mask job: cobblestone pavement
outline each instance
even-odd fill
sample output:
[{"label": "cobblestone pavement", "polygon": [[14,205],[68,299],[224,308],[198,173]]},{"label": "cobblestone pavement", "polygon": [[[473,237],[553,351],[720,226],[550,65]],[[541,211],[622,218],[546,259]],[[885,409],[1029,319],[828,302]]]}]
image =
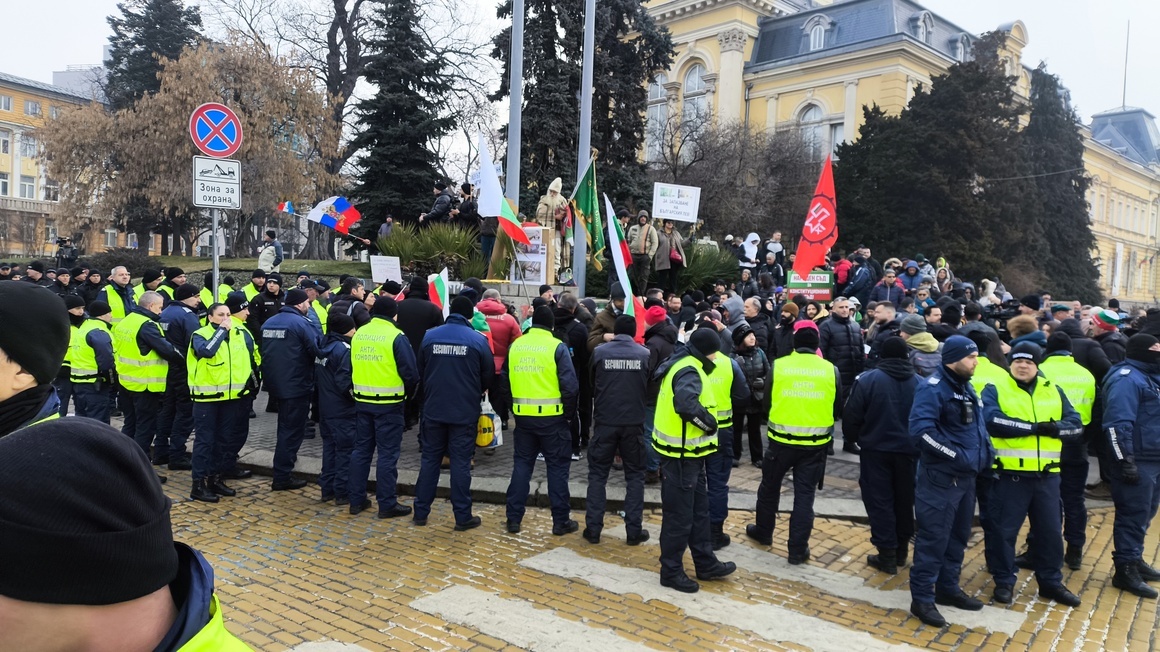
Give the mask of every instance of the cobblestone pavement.
[{"label": "cobblestone pavement", "polygon": [[[174,502],[173,521],[176,537],[202,551],[213,564],[228,628],[258,650],[600,650],[1003,650],[1149,650],[1153,647],[1157,601],[1142,601],[1110,587],[1111,510],[1093,509],[1084,568],[1064,574],[1067,584],[1084,599],[1074,611],[1035,599],[1036,585],[1027,571],[1022,572],[1014,606],[990,604],[991,580],[983,570],[981,533],[977,529],[964,566],[963,587],[989,604],[981,613],[943,609],[952,625],[941,630],[924,627],[908,615],[907,572],[892,577],[870,572],[863,559],[871,550],[867,527],[850,521],[818,519],[812,543],[813,561],[805,567],[785,563],[784,526],[778,528],[772,548],[759,547],[742,535],[751,514],[733,511],[726,526],[734,541],[719,557],[737,562],[739,570],[726,581],[703,583],[701,592],[691,597],[659,587],[656,539],[660,528],[659,511],[645,514],[654,541],[637,547],[625,546],[619,518],[609,518],[600,546],[589,545],[577,534],[554,538],[547,509],[529,508],[519,535],[505,533],[503,507],[476,504],[484,525],[470,532],[455,533],[449,503],[437,500],[428,527],[417,527],[407,519],[378,520],[373,510],[353,517],[343,508],[317,502],[315,491],[270,492],[264,478],[235,482],[239,496],[213,505],[188,501],[189,472],[171,472],[166,489]],[[1158,543],[1155,529],[1147,540],[1146,560],[1156,559]]]}]

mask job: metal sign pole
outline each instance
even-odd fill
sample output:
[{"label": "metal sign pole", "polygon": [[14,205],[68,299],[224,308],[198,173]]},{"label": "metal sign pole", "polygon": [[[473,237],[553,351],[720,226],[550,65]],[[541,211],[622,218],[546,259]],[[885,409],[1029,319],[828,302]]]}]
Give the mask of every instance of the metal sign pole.
[{"label": "metal sign pole", "polygon": [[213,279],[215,287],[209,288],[212,296],[218,298],[218,292],[217,288],[222,284],[219,267],[220,263],[219,258],[219,235],[220,209],[211,209],[212,221],[212,230],[211,235]]}]

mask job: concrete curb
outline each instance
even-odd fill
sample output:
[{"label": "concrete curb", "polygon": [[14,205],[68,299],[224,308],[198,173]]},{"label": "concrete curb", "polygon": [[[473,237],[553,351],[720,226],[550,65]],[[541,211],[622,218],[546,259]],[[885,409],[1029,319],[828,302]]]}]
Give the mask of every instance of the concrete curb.
[{"label": "concrete curb", "polygon": [[[824,498],[820,496],[815,499],[814,510],[817,517],[842,519],[857,522],[867,522],[865,508],[860,500]],[[475,476],[471,479],[473,501],[491,504],[505,504],[509,477]],[[239,455],[239,466],[262,476],[272,476],[273,451],[247,447]],[[294,474],[314,482],[321,472],[322,462],[320,458],[299,456]],[[550,507],[546,480],[532,479],[529,493],[528,506]],[[752,492],[730,491],[729,509],[742,511],[755,511],[757,496]],[[582,510],[586,508],[587,482],[569,481],[571,509]],[[398,477],[398,490],[401,495],[414,495],[418,472],[400,469]],[[607,512],[622,510],[626,489],[616,486],[608,486],[606,492]],[[646,485],[644,493],[644,509],[659,509],[661,505],[661,493],[658,485]],[[442,472],[438,481],[437,498],[450,497],[450,476]],[[780,500],[781,512],[788,513],[793,507],[793,492],[782,491]],[[369,490],[373,491],[376,480],[376,469],[371,465]]]}]

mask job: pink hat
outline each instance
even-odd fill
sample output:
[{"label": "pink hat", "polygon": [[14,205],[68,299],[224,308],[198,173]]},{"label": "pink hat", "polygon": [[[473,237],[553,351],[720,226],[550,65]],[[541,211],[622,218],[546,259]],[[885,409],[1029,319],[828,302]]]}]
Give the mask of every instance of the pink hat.
[{"label": "pink hat", "polygon": [[811,320],[800,320],[794,323],[793,328],[795,333],[802,329],[812,329],[818,331],[819,329],[816,323]]}]

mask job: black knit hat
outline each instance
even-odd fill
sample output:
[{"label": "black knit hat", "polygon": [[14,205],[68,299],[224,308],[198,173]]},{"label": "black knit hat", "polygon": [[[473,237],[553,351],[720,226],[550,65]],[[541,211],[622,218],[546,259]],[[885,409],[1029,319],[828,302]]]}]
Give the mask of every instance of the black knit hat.
[{"label": "black knit hat", "polygon": [[397,314],[397,303],[393,298],[387,297],[380,297],[376,299],[372,309],[372,314],[375,316],[384,317],[388,319],[393,319]]},{"label": "black knit hat", "polygon": [[153,269],[148,269],[143,272],[142,279],[142,284],[150,283],[162,277],[161,271]]},{"label": "black knit hat", "polygon": [[635,336],[636,332],[636,318],[629,315],[622,314],[617,317],[614,323],[614,335],[624,335]]},{"label": "black knit hat", "polygon": [[85,304],[84,299],[74,294],[70,294],[63,297],[64,304],[67,310],[84,307]]},{"label": "black knit hat", "polygon": [[795,349],[800,348],[807,348],[813,350],[819,348],[820,344],[820,336],[818,330],[814,328],[799,328],[793,335],[793,345]]},{"label": "black knit hat", "polygon": [[613,283],[610,289],[610,297],[613,299],[625,299],[626,295],[625,291],[619,282],[613,282]]},{"label": "black knit hat", "polygon": [[164,275],[166,280],[172,280],[178,277],[185,275],[185,272],[180,268],[175,266],[173,267],[169,267],[164,270]]},{"label": "black knit hat", "polygon": [[20,563],[0,563],[0,595],[30,603],[108,605],[130,601],[150,594],[173,582],[179,572],[170,519],[170,503],[140,446],[108,425],[90,419],[73,417],[49,421],[23,429],[0,440],[0,558]]},{"label": "black knit hat", "polygon": [[199,290],[196,286],[186,283],[177,288],[174,293],[174,301],[181,301],[199,295]]},{"label": "black knit hat", "polygon": [[1157,352],[1150,351],[1150,348],[1160,342],[1156,337],[1146,333],[1137,333],[1128,339],[1126,346],[1126,356],[1128,359],[1152,363],[1158,356]]},{"label": "black knit hat", "polygon": [[291,306],[297,306],[309,300],[308,297],[304,291],[297,288],[287,291],[284,305]]},{"label": "black knit hat", "polygon": [[1023,296],[1019,301],[1022,305],[1027,307],[1032,310],[1040,310],[1042,306],[1041,297],[1034,294]]},{"label": "black knit hat", "polygon": [[111,308],[105,301],[95,301],[89,305],[88,310],[90,317],[97,318],[111,313]]},{"label": "black knit hat", "polygon": [[69,270],[70,272],[70,276],[74,277],[74,278],[84,273],[84,268],[79,266],[75,266],[77,267],[73,267]]},{"label": "black knit hat", "polygon": [[546,284],[542,284],[539,288],[538,294],[542,296],[544,293],[553,291],[551,285]]},{"label": "black knit hat", "polygon": [[1010,351],[1008,355],[1009,362],[1013,363],[1017,360],[1027,360],[1037,365],[1042,361],[1042,350],[1036,343],[1025,341],[1016,344]]},{"label": "black knit hat", "polygon": [[720,350],[720,338],[714,329],[706,328],[699,328],[692,333],[689,342],[689,348],[706,357]]},{"label": "black knit hat", "polygon": [[260,269],[256,269],[252,272],[251,279],[256,278],[264,278],[267,276],[267,272],[265,270],[258,268]]},{"label": "black knit hat", "polygon": [[70,335],[70,321],[59,296],[31,283],[6,282],[0,285],[0,348],[10,359],[34,376],[38,383],[49,383],[55,378],[62,364],[69,345]]},{"label": "black knit hat", "polygon": [[554,328],[555,324],[554,312],[547,305],[542,305],[535,308],[532,315],[531,320],[532,325],[546,328],[550,330]]},{"label": "black knit hat", "polygon": [[225,304],[229,309],[231,314],[236,314],[249,307],[249,302],[246,298],[244,292],[231,292],[226,296]]},{"label": "black knit hat", "polygon": [[1047,339],[1046,352],[1050,353],[1058,351],[1065,351],[1070,352],[1073,350],[1071,337],[1066,333],[1058,330]]},{"label": "black knit hat", "polygon": [[328,317],[328,332],[340,335],[344,335],[357,327],[352,317],[340,312]]},{"label": "black knit hat", "polygon": [[271,273],[266,276],[266,283],[274,282],[281,286],[283,283],[283,279],[280,274],[275,272],[276,273]]},{"label": "black knit hat", "polygon": [[469,321],[474,317],[474,303],[467,297],[460,295],[451,301],[449,310],[451,314],[455,314],[463,317]]},{"label": "black knit hat", "polygon": [[26,267],[27,270],[33,270],[41,273],[45,272],[46,268],[43,262],[38,260],[34,260],[27,264]]},{"label": "black knit hat", "polygon": [[880,357],[883,359],[902,359],[904,360],[908,358],[908,348],[905,342],[901,337],[896,336],[892,336],[885,339],[880,349]]}]

